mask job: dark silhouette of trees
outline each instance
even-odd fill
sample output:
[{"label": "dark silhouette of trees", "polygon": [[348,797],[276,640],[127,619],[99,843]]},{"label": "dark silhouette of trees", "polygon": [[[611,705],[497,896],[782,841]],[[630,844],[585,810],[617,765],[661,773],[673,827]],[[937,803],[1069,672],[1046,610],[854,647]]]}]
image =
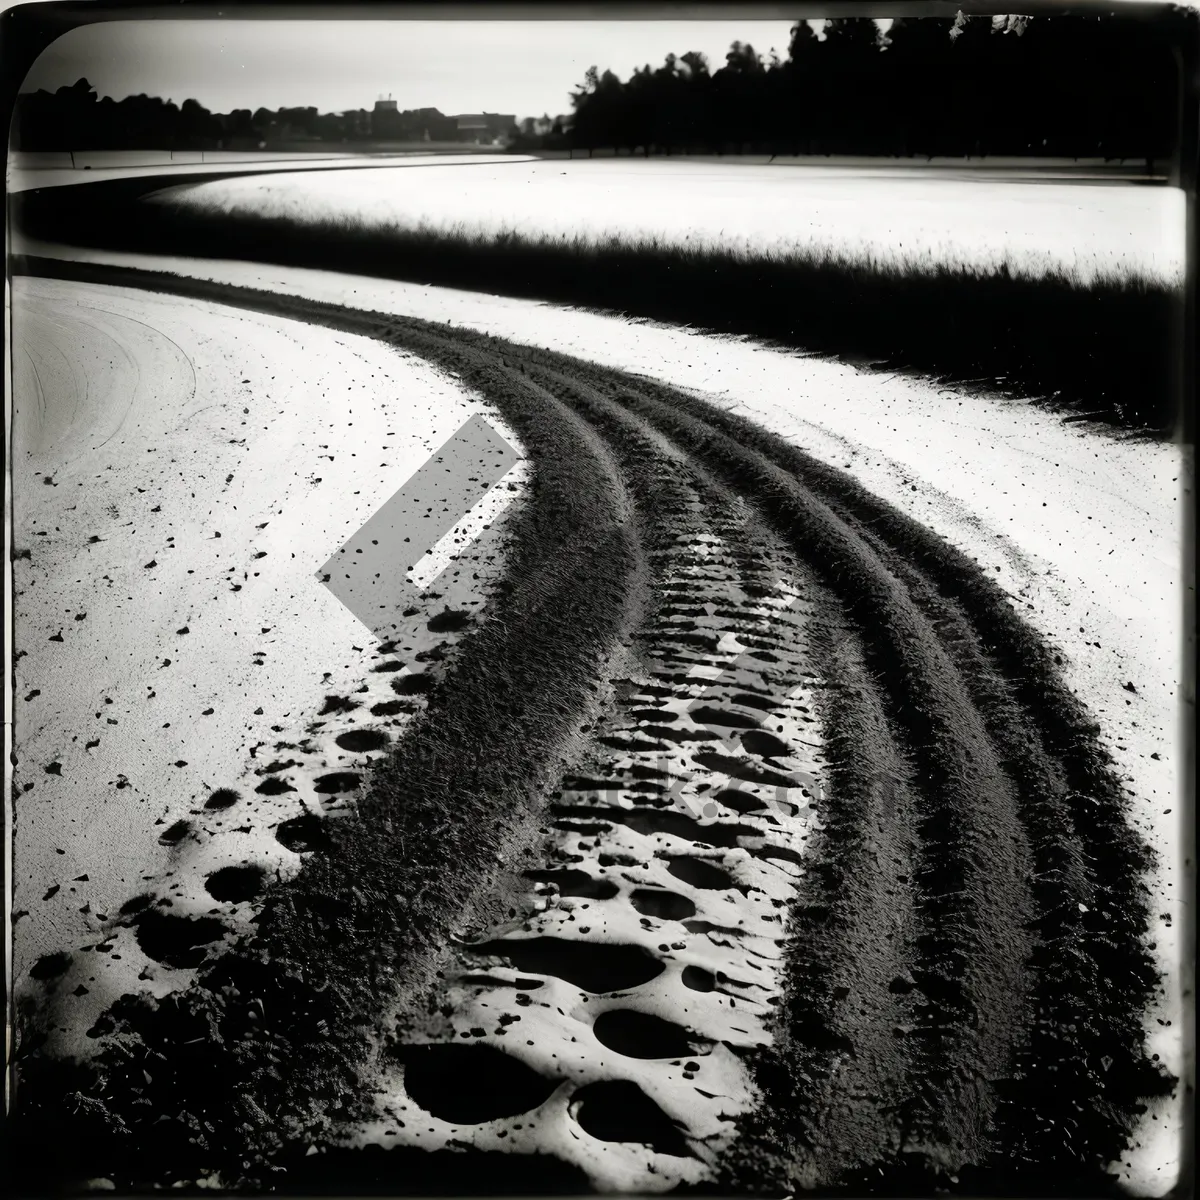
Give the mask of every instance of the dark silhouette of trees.
[{"label": "dark silhouette of trees", "polygon": [[681,150],[729,153],[961,156],[989,155],[1166,159],[1178,141],[1182,62],[1197,59],[1197,14],[1178,9],[1128,14],[1083,13],[1036,17],[897,18],[885,34],[868,18],[835,18],[825,22],[820,35],[803,19],[792,28],[786,58],[765,60],[749,43],[733,42],[722,66],[711,74],[701,54],[669,55],[661,68],[639,67],[627,81],[593,67],[572,97],[575,119],[569,143],[578,149],[670,154]]},{"label": "dark silhouette of trees", "polygon": [[184,101],[182,106],[140,93],[117,102],[108,96],[100,100],[87,80],[81,79],[52,93],[45,91],[19,95],[14,118],[14,132],[17,149],[41,150],[203,148],[217,144],[224,132],[223,121],[192,98]]},{"label": "dark silhouette of trees", "polygon": [[223,141],[228,142],[258,140],[259,136],[254,129],[252,112],[248,109],[235,109],[219,119],[223,128]]},{"label": "dark silhouette of trees", "polygon": [[[13,123],[14,145],[21,150],[94,150],[254,148],[273,142],[295,142],[315,140],[343,141],[370,138],[370,127],[367,113],[320,114],[315,106],[231,110],[225,114],[214,114],[194,99],[186,99],[181,106],[142,94],[115,101],[110,96],[99,100],[86,78],[68,87],[19,95]],[[418,140],[430,129],[432,137],[447,140],[454,136],[455,122],[432,108],[397,114],[403,127],[400,134]]]},{"label": "dark silhouette of trees", "polygon": [[761,57],[750,44],[735,41],[726,56],[726,64],[713,74],[711,83],[714,111],[717,117],[719,150],[728,149],[736,153],[756,149],[760,144],[766,116],[766,69]]},{"label": "dark silhouette of trees", "polygon": [[186,147],[200,147],[209,142],[219,139],[222,129],[220,121],[194,99],[186,99],[181,107],[177,124],[178,137]]},{"label": "dark silhouette of trees", "polygon": [[879,120],[878,73],[884,66],[877,27],[873,21],[859,18],[834,18],[825,23],[824,42],[819,45],[819,59],[814,55],[814,65],[822,86],[818,99],[819,109],[824,116],[827,152],[847,154],[863,153],[858,147],[871,146],[874,153],[881,148],[876,142],[875,128]]},{"label": "dark silhouette of trees", "polygon": [[96,93],[86,79],[81,78],[73,85],[60,87],[53,93],[43,90],[31,95],[19,96],[15,116],[15,131],[18,146],[42,149],[69,149],[73,146],[67,139],[68,127],[73,126],[78,136],[85,139],[92,136],[97,121],[92,108],[98,104]]},{"label": "dark silhouette of trees", "polygon": [[689,116],[685,77],[675,54],[668,54],[663,66],[653,73],[647,83],[651,101],[651,143],[670,155],[673,151],[686,148],[688,133],[687,126]]},{"label": "dark silhouette of trees", "polygon": [[[1200,62],[1200,17],[1184,8],[1138,11],[1023,17],[896,18],[885,33],[869,18],[835,18],[824,22],[819,36],[805,19],[792,27],[786,57],[763,57],[750,43],[734,42],[716,70],[695,50],[637,68],[625,82],[611,71],[592,67],[571,97],[573,116],[569,129],[547,117],[520,130],[519,148],[558,147],[628,154],[695,152],[829,155],[1102,157],[1164,164],[1180,140],[1182,81]],[[314,107],[242,110],[214,116],[191,98],[181,105],[143,95],[101,100],[85,78],[72,85],[18,96],[13,132],[17,148],[30,150],[242,147],[282,141],[371,139],[371,115],[364,110],[322,115]],[[397,115],[400,137],[454,137],[453,121],[430,108]]]},{"label": "dark silhouette of trees", "polygon": [[627,93],[633,90],[626,88],[612,71],[606,70],[602,76],[594,66],[586,72],[584,82],[580,90],[572,94],[571,98],[575,113],[573,130],[579,144],[591,151],[596,148],[609,147],[615,149],[625,144],[623,140],[630,97]]}]

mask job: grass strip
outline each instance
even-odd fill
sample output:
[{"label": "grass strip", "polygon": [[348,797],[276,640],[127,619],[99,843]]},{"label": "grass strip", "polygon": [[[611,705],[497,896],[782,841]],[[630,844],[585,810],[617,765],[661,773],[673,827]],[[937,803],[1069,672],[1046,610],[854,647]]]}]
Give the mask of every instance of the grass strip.
[{"label": "grass strip", "polygon": [[1119,427],[1170,434],[1183,419],[1185,296],[1182,287],[1132,275],[1085,280],[1053,269],[1037,277],[1000,269],[923,261],[901,264],[804,248],[759,253],[652,238],[543,237],[376,224],[350,218],[297,219],[249,212],[206,211],[178,203],[143,200],[163,182],[141,179],[20,193],[11,200],[16,228],[41,239],[137,252],[239,259],[329,270],[571,304],[756,338],[961,382],[977,382]]}]

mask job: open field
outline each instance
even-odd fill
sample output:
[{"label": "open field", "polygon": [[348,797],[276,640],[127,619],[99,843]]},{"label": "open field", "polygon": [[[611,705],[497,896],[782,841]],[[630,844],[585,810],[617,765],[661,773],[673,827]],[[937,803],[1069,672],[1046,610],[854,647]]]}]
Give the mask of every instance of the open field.
[{"label": "open field", "polygon": [[686,241],[698,250],[719,248],[749,256],[844,259],[912,269],[965,268],[989,275],[1003,265],[1016,275],[1063,274],[1084,283],[1116,276],[1175,282],[1184,270],[1184,197],[1178,188],[1136,187],[1049,178],[977,178],[942,167],[848,166],[770,166],[726,160],[637,159],[552,161],[499,159],[465,173],[433,164],[420,173],[399,173],[383,168],[362,173],[233,178],[160,191],[152,202],[210,215],[285,218],[299,227],[343,221],[369,232],[426,229],[484,237],[510,235],[530,241],[675,245]]},{"label": "open field", "polygon": [[[1099,1171],[1121,1154],[1142,1098],[1165,1089],[1141,1043],[1142,1010],[1157,989],[1140,881],[1150,820],[1174,788],[1174,501],[1186,466],[1170,446],[1115,441],[990,397],[960,398],[828,363],[585,313],[309,272],[237,268],[271,291],[43,260],[37,271],[136,286],[380,339],[454,377],[498,414],[532,460],[531,490],[511,518],[502,579],[424,704],[341,820],[299,848],[299,872],[262,891],[253,933],[221,911],[223,941],[168,1003],[122,1000],[94,1030],[91,1075],[30,1064],[28,1089],[57,1128],[55,1096],[104,1081],[105,1104],[70,1118],[83,1169],[117,1178],[264,1178],[268,1162],[313,1187],[478,1190],[652,1189],[714,1181],[723,1191],[799,1185],[896,1187],[1106,1186]],[[154,889],[104,932],[144,942]],[[62,973],[39,984],[72,1006]],[[1127,563],[1118,573],[1105,562],[1107,539]],[[204,860],[179,871],[203,887]],[[318,287],[336,306],[296,296]],[[395,315],[418,307],[438,323]]]},{"label": "open field", "polygon": [[[1170,434],[1178,425],[1184,324],[1182,192],[1126,185],[887,177],[846,169],[607,160],[594,162],[521,162],[341,172],[215,180],[159,190],[144,182],[116,182],[89,189],[86,207],[53,190],[18,198],[18,226],[30,237],[159,254],[243,258],[542,299],[752,336],[861,363],[987,386],[1124,427]],[[122,219],[131,203],[138,207],[138,221]]]}]

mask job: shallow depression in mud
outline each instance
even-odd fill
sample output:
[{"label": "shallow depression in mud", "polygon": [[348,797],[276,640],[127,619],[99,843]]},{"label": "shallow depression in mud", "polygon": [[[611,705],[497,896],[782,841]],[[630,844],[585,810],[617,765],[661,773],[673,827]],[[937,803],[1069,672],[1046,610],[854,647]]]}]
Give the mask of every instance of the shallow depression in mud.
[{"label": "shallow depression in mud", "polygon": [[622,1055],[642,1059],[667,1059],[701,1052],[696,1047],[709,1045],[708,1041],[692,1033],[684,1027],[662,1017],[632,1009],[608,1009],[599,1015],[593,1025],[593,1033],[602,1044]]},{"label": "shallow depression in mud", "polygon": [[629,1142],[647,1145],[659,1153],[679,1157],[691,1157],[693,1153],[680,1129],[635,1082],[624,1080],[596,1082],[581,1088],[574,1093],[570,1110],[581,1127],[593,1137],[606,1142]]},{"label": "shallow depression in mud", "polygon": [[410,1098],[421,1108],[442,1120],[465,1124],[476,1124],[521,1114],[539,1106],[552,1094],[560,1081],[542,1076],[519,1060],[487,1044],[466,1045],[450,1043],[406,1046],[396,1053],[404,1065],[404,1084]]},{"label": "shallow depression in mud", "polygon": [[264,868],[256,865],[225,866],[210,874],[205,881],[205,888],[212,897],[220,901],[239,902],[247,901],[259,895],[265,885],[266,873]]},{"label": "shallow depression in mud", "polygon": [[328,819],[311,813],[307,813],[298,817],[286,820],[277,827],[276,838],[286,848],[298,853],[328,850],[332,844]]},{"label": "shallow depression in mud", "polygon": [[578,942],[555,937],[521,938],[514,937],[471,946],[473,954],[505,958],[521,971],[558,977],[588,992],[597,994],[636,987],[653,979],[664,971],[664,964],[643,947],[608,943]]},{"label": "shallow depression in mud", "polygon": [[176,916],[152,907],[136,918],[136,936],[139,947],[150,959],[171,967],[186,968],[199,966],[207,956],[209,947],[223,938],[227,927],[220,921],[210,917],[191,918]]}]

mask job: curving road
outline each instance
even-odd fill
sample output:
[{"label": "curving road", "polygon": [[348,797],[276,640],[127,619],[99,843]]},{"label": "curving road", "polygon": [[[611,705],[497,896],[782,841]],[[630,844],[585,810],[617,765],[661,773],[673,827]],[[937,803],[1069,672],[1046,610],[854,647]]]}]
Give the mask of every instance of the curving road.
[{"label": "curving road", "polygon": [[[111,278],[379,339],[452,375],[494,407],[531,457],[530,495],[511,520],[503,579],[350,813],[295,849],[302,863],[292,878],[255,889],[253,933],[228,918],[158,917],[154,890],[135,896],[111,927],[152,957],[223,939],[164,1011],[127,997],[94,1027],[106,1112],[129,1132],[106,1149],[116,1179],[218,1166],[223,1180],[285,1162],[317,1182],[350,1178],[421,1190],[422,1172],[543,1189],[663,1190],[681,1181],[729,1188],[1012,1184],[1065,1174],[1091,1187],[1125,1145],[1143,1097],[1165,1088],[1142,1047],[1141,1015],[1156,983],[1139,880],[1149,856],[1127,825],[1121,782],[1051,651],[985,569],[852,479],[753,423],[683,391],[588,362],[441,325],[164,276],[112,271]],[[53,1097],[54,1075],[33,1070],[34,1095]],[[59,1003],[71,968],[43,972]],[[186,1047],[210,1027],[203,1065]],[[151,1130],[141,1113],[183,1110]]]}]

